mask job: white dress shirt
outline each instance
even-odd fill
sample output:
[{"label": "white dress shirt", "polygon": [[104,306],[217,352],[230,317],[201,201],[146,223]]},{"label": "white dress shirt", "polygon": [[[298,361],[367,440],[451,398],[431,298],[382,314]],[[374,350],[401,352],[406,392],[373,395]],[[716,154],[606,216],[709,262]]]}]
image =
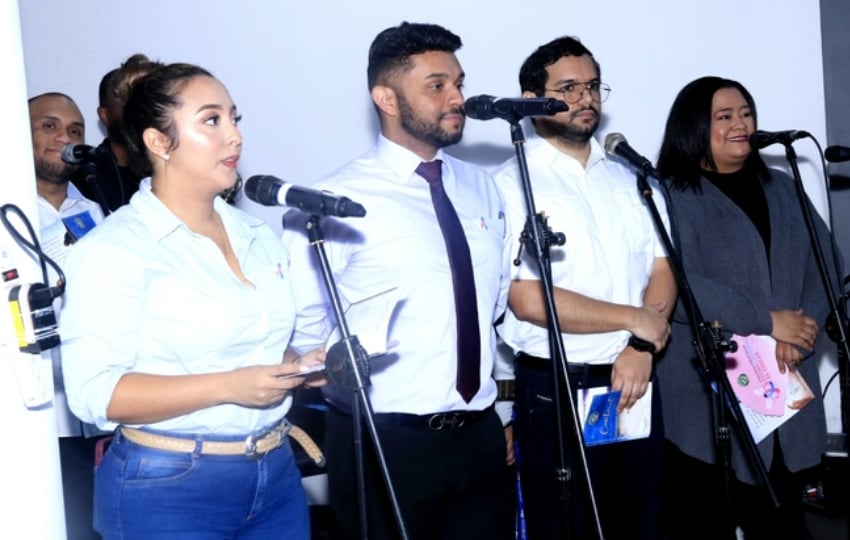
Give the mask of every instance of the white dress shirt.
[{"label": "white dress shirt", "polygon": [[101,222],[104,218],[103,212],[97,203],[86,198],[81,194],[74,184],[68,182],[67,194],[65,199],[58,210],[43,197],[38,196],[38,204],[40,224],[40,228],[43,229],[51,225],[60,219],[82,213],[88,211],[96,224]]},{"label": "white dress shirt", "polygon": [[[242,271],[253,287],[237,278],[213,240],[192,231],[155,197],[146,178],[129,204],[121,207],[77,244],[67,259],[66,272],[68,283],[60,330],[63,337],[63,371],[71,409],[82,419],[109,430],[117,425],[105,416],[117,381],[128,372],[168,375],[198,374],[227,371],[246,366],[280,364],[291,335],[295,317],[289,274],[287,250],[265,223],[215,198],[215,208],[221,217]],[[250,408],[232,404],[223,404],[148,425],[155,429],[185,433],[246,434],[280,419],[291,405],[290,395],[281,404],[266,408]]]},{"label": "white dress shirt", "polygon": [[[551,247],[553,285],[591,298],[624,305],[641,306],[655,258],[666,256],[660,237],[656,233],[649,209],[637,189],[635,173],[608,157],[595,139],[591,139],[591,152],[585,169],[577,160],[565,154],[540,137],[532,137],[526,144],[525,150],[536,211],[548,216],[548,225],[553,231],[566,234],[566,245]],[[568,362],[610,365],[625,347],[629,336],[626,330],[593,334],[562,334]],[[551,357],[547,328],[518,320],[509,309],[499,333],[514,351],[544,358]],[[511,223],[524,224],[528,213],[515,157],[500,166],[493,174],[503,193]],[[522,264],[514,269],[514,279],[539,280],[539,269],[529,250],[523,248]],[[654,187],[653,198],[667,226],[666,206],[660,192]]]},{"label": "white dress shirt", "polygon": [[[454,410],[481,410],[493,404],[497,392],[493,377],[496,341],[492,323],[504,312],[509,281],[510,241],[503,203],[490,175],[480,168],[438,152],[436,159],[443,159],[443,185],[458,214],[469,244],[475,277],[481,341],[480,390],[467,404],[455,388],[457,364],[455,307],[452,279],[445,243],[436,218],[427,181],[414,172],[422,158],[379,135],[377,146],[321,182],[316,186],[350,198],[367,208],[365,218],[323,219],[324,246],[341,298],[346,305],[398,285],[401,299],[389,325],[389,342],[395,345],[388,353],[371,359],[371,385],[368,392],[374,412],[424,414]],[[305,215],[293,210],[285,216],[283,237],[292,254],[292,270],[299,287],[294,291],[299,308],[298,340],[321,345],[328,333],[330,310],[313,248],[307,245],[304,227]],[[326,396],[336,404],[344,407],[338,388],[326,388]]]},{"label": "white dress shirt", "polygon": [[[65,199],[58,210],[49,202],[39,195],[37,198],[39,215],[39,226],[41,230],[46,229],[62,219],[88,212],[96,225],[105,219],[101,209],[97,203],[86,198],[81,194],[75,185],[69,182],[67,186],[67,194]],[[60,437],[75,436],[94,433],[92,426],[82,426],[79,420],[71,412],[68,406],[61,374],[61,353],[59,347],[54,347],[50,352],[53,365],[54,395],[54,407],[57,419],[57,432]],[[54,285],[57,277],[52,268],[48,266],[50,284]],[[53,304],[58,317],[61,309],[61,300],[57,299]]]}]

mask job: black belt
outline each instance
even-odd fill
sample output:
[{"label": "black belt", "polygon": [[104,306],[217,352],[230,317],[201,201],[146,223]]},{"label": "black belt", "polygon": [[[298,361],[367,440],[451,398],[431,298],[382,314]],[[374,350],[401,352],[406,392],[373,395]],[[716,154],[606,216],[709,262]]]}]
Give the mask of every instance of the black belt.
[{"label": "black belt", "polygon": [[[581,377],[610,377],[612,366],[611,364],[598,364],[576,363],[567,362],[567,370],[570,375]],[[519,352],[516,356],[517,363],[527,368],[535,370],[544,370],[550,373],[552,372],[552,363],[550,359],[542,358]]]},{"label": "black belt", "polygon": [[[483,410],[477,411],[458,410],[439,413],[420,415],[405,413],[377,413],[373,414],[376,425],[386,425],[425,428],[435,431],[449,431],[459,429],[476,421],[494,409],[493,404]],[[348,414],[340,411],[343,414]]]}]

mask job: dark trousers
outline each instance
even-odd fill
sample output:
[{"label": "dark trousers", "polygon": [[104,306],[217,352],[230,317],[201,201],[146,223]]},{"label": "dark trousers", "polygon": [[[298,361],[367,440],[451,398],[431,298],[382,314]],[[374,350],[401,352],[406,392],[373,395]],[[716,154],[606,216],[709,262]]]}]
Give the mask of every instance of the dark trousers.
[{"label": "dark trousers", "polygon": [[769,466],[769,477],[780,504],[780,508],[774,508],[766,488],[741,482],[733,477],[731,484],[731,499],[727,501],[723,468],[719,465],[706,463],[683,453],[669,440],[665,445],[663,482],[662,513],[667,540],[736,540],[736,526],[741,528],[747,540],[804,540],[808,538],[804,506],[802,500],[804,482],[785,467],[781,449],[775,446],[774,461]]},{"label": "dark trousers", "polygon": [[59,443],[66,525],[66,532],[68,540],[98,540],[102,537],[93,530],[93,498],[95,447],[100,437],[87,438],[80,436],[78,437],[59,437]]},{"label": "dark trousers", "polygon": [[[439,540],[485,538],[489,540],[510,539],[514,538],[513,484],[510,470],[506,465],[506,448],[503,428],[497,415],[491,409],[473,421],[457,429],[431,430],[424,421],[419,426],[389,421],[393,415],[375,415],[375,422],[407,533],[412,540],[427,539]],[[360,532],[352,417],[331,408],[327,416],[325,447],[331,504],[345,538],[360,539]],[[397,539],[399,535],[368,430],[364,426],[362,433],[365,457],[368,540]]]},{"label": "dark trousers", "polygon": [[[574,540],[590,540],[598,537],[584,473],[580,466],[575,434],[566,404],[567,394],[564,388],[561,392],[565,458],[568,474],[565,490],[556,475],[559,461],[553,398],[554,381],[550,361],[523,356],[517,359],[516,374],[515,434],[519,449],[519,466],[528,540],[543,540],[567,538]],[[607,540],[659,539],[659,506],[660,472],[663,443],[663,428],[658,387],[653,385],[651,436],[645,439],[586,447],[587,464],[604,535]],[[610,386],[610,373],[599,373],[595,372],[570,373],[570,381],[574,397],[580,387]]]}]

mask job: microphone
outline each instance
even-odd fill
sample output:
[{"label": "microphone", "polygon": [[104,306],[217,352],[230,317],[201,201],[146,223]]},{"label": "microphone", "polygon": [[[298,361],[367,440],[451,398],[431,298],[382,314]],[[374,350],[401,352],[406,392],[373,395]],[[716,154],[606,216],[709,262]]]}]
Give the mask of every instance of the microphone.
[{"label": "microphone", "polygon": [[550,116],[570,109],[563,100],[551,98],[504,98],[498,99],[489,95],[479,95],[467,99],[464,106],[465,113],[468,117],[479,120],[489,120],[495,118],[501,118],[509,121],[528,116]]},{"label": "microphone", "polygon": [[623,159],[630,165],[646,176],[658,178],[660,177],[652,164],[648,159],[641,155],[630,146],[623,135],[619,133],[610,133],[605,137],[604,147],[606,152],[610,155],[619,157]]},{"label": "microphone", "polygon": [[773,132],[758,130],[749,137],[749,143],[752,149],[759,150],[776,143],[780,143],[786,146],[798,139],[811,136],[808,132],[800,130],[790,130]]},{"label": "microphone", "polygon": [[850,160],[850,147],[835,145],[826,148],[824,155],[826,160],[833,163],[844,162]]},{"label": "microphone", "polygon": [[61,151],[61,159],[67,163],[75,164],[87,160],[94,158],[95,148],[91,146],[83,144],[73,145],[75,144],[68,144],[63,147]]},{"label": "microphone", "polygon": [[270,175],[257,175],[251,177],[245,182],[244,191],[247,197],[255,202],[267,206],[283,206],[294,207],[304,212],[316,215],[340,217],[362,217],[366,215],[366,209],[361,205],[344,196],[338,196],[326,191],[317,190],[296,186]]}]

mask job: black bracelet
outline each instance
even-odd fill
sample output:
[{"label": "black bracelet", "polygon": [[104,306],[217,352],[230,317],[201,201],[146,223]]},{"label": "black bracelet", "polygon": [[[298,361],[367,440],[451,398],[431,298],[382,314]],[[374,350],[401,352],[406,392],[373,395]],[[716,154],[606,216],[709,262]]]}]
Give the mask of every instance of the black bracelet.
[{"label": "black bracelet", "polygon": [[655,346],[650,342],[636,337],[632,335],[628,341],[628,346],[629,346],[640,352],[648,352],[653,355],[656,351]]}]

